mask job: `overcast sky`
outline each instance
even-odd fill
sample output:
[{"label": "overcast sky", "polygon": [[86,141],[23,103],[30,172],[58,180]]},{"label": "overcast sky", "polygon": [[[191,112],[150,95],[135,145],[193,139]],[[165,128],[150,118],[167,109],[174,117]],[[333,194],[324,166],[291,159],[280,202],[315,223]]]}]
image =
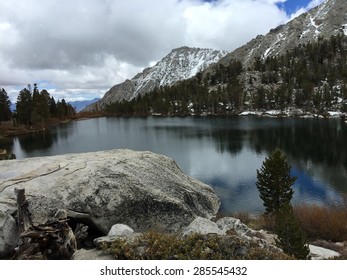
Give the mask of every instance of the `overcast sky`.
[{"label": "overcast sky", "polygon": [[112,86],[132,77],[144,68],[157,62],[174,48],[184,46],[211,48],[230,51],[246,43],[259,34],[265,34],[271,29],[314,6],[320,4],[323,0],[157,0],[0,0],[0,87],[4,87],[9,94],[12,101],[15,101],[19,90],[25,87],[28,83],[38,83],[40,89],[46,88],[56,99],[65,98],[69,101],[100,97]]}]

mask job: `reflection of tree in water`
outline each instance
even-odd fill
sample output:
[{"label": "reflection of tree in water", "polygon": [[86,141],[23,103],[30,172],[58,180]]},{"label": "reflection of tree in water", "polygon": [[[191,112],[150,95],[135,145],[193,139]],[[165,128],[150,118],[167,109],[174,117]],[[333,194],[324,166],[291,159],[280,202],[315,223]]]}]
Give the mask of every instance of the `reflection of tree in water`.
[{"label": "reflection of tree in water", "polygon": [[326,164],[330,166],[344,166],[347,170],[347,147],[345,142],[347,138],[347,126],[340,121],[332,120],[321,121],[311,120],[294,120],[283,125],[265,128],[263,127],[250,131],[250,146],[259,153],[264,151],[269,152],[278,147],[284,151],[290,157],[319,164]]},{"label": "reflection of tree in water", "polygon": [[221,130],[213,131],[212,136],[215,141],[216,141],[218,152],[222,153],[227,152],[228,152],[233,155],[238,154],[242,149],[244,140],[247,133],[246,131],[238,129],[233,129],[231,130]]},{"label": "reflection of tree in water", "polygon": [[57,135],[53,135],[48,130],[47,132],[37,133],[32,134],[19,137],[18,138],[21,147],[25,152],[29,153],[33,152],[37,150],[48,150],[57,140]]},{"label": "reflection of tree in water", "polygon": [[0,137],[0,150],[3,149],[4,149],[9,152],[13,150],[14,143],[13,138],[9,137]]}]

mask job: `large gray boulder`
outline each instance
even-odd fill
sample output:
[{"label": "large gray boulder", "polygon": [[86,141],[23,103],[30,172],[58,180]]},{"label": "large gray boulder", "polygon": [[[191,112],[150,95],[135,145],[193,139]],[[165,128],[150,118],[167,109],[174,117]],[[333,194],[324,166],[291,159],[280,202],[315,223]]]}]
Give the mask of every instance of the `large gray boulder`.
[{"label": "large gray boulder", "polygon": [[176,231],[189,224],[198,216],[208,218],[213,217],[219,209],[220,201],[211,187],[184,174],[171,158],[148,152],[137,152],[129,150],[113,150],[98,152],[34,158],[22,160],[0,161],[0,207],[4,212],[12,210],[15,206],[15,188],[25,188],[28,202],[34,224],[43,223],[59,209],[67,209],[69,218],[79,220],[95,227],[107,235],[113,224],[127,224],[136,231],[155,230]]}]

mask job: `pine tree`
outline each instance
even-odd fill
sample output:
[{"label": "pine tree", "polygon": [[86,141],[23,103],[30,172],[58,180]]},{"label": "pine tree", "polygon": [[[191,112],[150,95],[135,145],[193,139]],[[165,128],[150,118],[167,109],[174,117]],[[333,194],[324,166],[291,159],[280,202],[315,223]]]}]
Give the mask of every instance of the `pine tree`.
[{"label": "pine tree", "polygon": [[0,88],[0,125],[2,121],[7,121],[11,119],[11,115],[12,115],[10,108],[11,103],[9,99],[6,91],[2,88]]},{"label": "pine tree", "polygon": [[260,170],[261,171],[257,170],[257,180],[256,185],[260,193],[260,197],[263,201],[263,205],[265,206],[265,214],[270,216],[277,213],[276,212],[280,209],[282,205],[290,203],[292,197],[294,192],[292,188],[291,188],[295,181],[297,177],[290,177],[290,171],[291,167],[289,166],[285,155],[277,148],[269,157],[265,159]]},{"label": "pine tree", "polygon": [[292,206],[288,203],[282,206],[281,209],[277,212],[276,219],[276,232],[277,234],[276,245],[281,248],[287,254],[293,256],[298,259],[307,259],[310,252],[306,237],[299,223],[295,217],[293,211]]},{"label": "pine tree", "polygon": [[18,122],[23,124],[28,125],[30,124],[31,116],[31,114],[33,107],[32,92],[31,94],[30,86],[27,87],[30,89],[25,88],[21,90],[17,98],[17,102],[16,107]]}]

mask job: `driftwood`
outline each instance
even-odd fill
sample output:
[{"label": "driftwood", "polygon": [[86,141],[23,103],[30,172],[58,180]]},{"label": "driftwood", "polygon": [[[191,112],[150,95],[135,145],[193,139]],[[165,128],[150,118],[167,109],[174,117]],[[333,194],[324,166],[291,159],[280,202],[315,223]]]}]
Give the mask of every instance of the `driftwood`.
[{"label": "driftwood", "polygon": [[32,226],[31,215],[28,209],[28,201],[26,200],[25,191],[24,189],[15,189],[15,193],[17,197],[18,219],[19,232],[20,234],[26,231],[26,230]]},{"label": "driftwood", "polygon": [[19,247],[13,259],[70,259],[77,248],[77,242],[74,234],[68,223],[67,215],[65,210],[58,210],[54,218],[48,220],[45,224],[37,225],[33,225],[30,217],[31,215],[28,209],[28,203],[25,196],[25,190],[21,189],[22,190],[16,190],[18,207],[18,223],[20,232],[20,236],[22,243]]}]

